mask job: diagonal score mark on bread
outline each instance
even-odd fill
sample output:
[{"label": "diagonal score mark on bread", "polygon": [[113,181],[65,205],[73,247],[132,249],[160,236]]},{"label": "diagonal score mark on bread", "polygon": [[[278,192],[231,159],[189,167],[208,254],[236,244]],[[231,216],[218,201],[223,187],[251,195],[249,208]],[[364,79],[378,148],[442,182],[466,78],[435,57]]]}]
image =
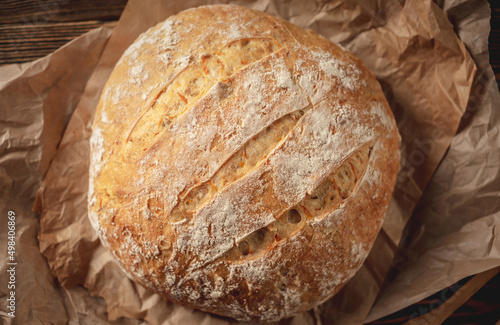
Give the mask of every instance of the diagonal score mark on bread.
[{"label": "diagonal score mark on bread", "polygon": [[263,162],[267,156],[280,142],[284,140],[306,112],[309,110],[309,106],[303,109],[297,110],[278,119],[254,136],[240,149],[229,158],[211,179],[199,185],[194,187],[182,196],[178,203],[170,213],[170,220],[172,223],[179,222],[183,222],[192,217],[195,212],[221,189],[243,177],[249,172]]},{"label": "diagonal score mark on bread", "polygon": [[[333,143],[343,143],[340,155],[333,157],[328,149],[319,156],[332,162],[324,165],[322,174],[315,182],[308,181],[308,187],[317,184],[308,191],[300,185],[298,194],[301,198],[296,203],[286,204],[264,203],[266,197],[273,197],[277,187],[276,180],[272,175],[276,170],[280,170],[281,176],[286,176],[286,170],[272,162],[293,159],[285,153],[288,146],[314,145],[309,137],[315,133],[318,119],[325,121],[324,116],[332,102],[322,100],[303,116],[284,141],[279,141],[259,168],[248,171],[244,177],[233,182],[232,189],[225,189],[213,196],[210,201],[199,208],[192,222],[182,223],[178,229],[183,229],[185,224],[190,230],[178,232],[178,237],[172,248],[174,253],[171,257],[179,259],[182,254],[186,272],[193,272],[213,263],[217,264],[224,261],[250,261],[261,256],[272,248],[275,240],[281,245],[305,228],[306,223],[313,223],[330,215],[341,206],[360,183],[370,162],[369,156],[378,138],[369,132],[365,136],[352,138],[349,146],[345,146],[349,137],[351,125],[343,123],[337,125],[338,130],[328,128],[322,129],[331,135]],[[269,208],[269,218],[261,216],[255,209],[245,209],[244,215],[238,215],[238,212],[217,202],[231,203],[240,201],[240,192],[251,184],[258,184],[245,200],[251,200],[246,205],[258,206],[264,204]],[[278,226],[279,218],[283,218],[283,212],[294,210],[309,218],[301,218],[302,223],[277,231],[273,228]],[[249,254],[257,246],[242,242],[249,236],[261,240],[257,254]],[[323,196],[326,185],[331,185],[338,197],[329,200]],[[221,226],[229,218],[232,225],[223,230],[224,236],[220,236]],[[240,248],[244,251],[248,250],[247,258],[241,258],[242,252],[237,253]],[[250,228],[244,228],[245,219],[252,220]],[[283,230],[288,233],[281,233],[282,239],[278,240],[274,236]],[[204,242],[210,242],[215,240],[211,247],[206,247]],[[250,230],[241,236],[242,229]],[[324,142],[320,147],[325,145],[336,151]],[[256,202],[250,197],[255,194]],[[349,115],[353,112],[345,111]],[[205,251],[200,252],[203,246]],[[232,233],[231,229],[238,231]],[[238,247],[241,242],[243,247]],[[306,139],[310,140],[302,143]],[[216,234],[215,229],[219,229]]]},{"label": "diagonal score mark on bread", "polygon": [[234,261],[247,260],[260,257],[278,243],[293,236],[303,229],[311,219],[322,219],[340,207],[349,197],[352,192],[355,191],[363,176],[368,165],[371,152],[373,145],[368,144],[363,146],[348,158],[344,163],[325,178],[311,194],[307,194],[305,198],[299,203],[286,211],[273,222],[266,226],[258,229],[237,242],[235,246],[226,253],[222,258]]},{"label": "diagonal score mark on bread", "polygon": [[[286,138],[287,134],[310,108],[315,106],[312,102],[308,92],[302,90],[293,73],[291,82],[296,85],[304,98],[306,98],[309,105],[295,111],[277,119],[257,134],[250,137],[252,139],[247,142],[237,151],[224,162],[216,173],[208,180],[202,183],[180,193],[178,202],[169,213],[168,222],[165,229],[167,237],[171,236],[171,227],[177,224],[186,222],[192,218],[194,213],[198,211],[207,203],[216,198],[219,192],[224,188],[226,184],[233,184],[243,177],[250,173],[254,167],[258,167],[273,150],[278,147],[281,140]],[[297,67],[289,67],[289,61],[290,49],[286,48],[282,48],[253,63],[240,69],[236,72],[229,72],[232,74],[226,80],[236,76],[240,73],[251,71],[252,66],[269,61],[269,64],[277,64],[281,56],[287,65],[287,73],[292,73],[292,69],[297,69]],[[277,137],[274,142],[268,143],[261,149],[260,156],[255,162],[251,162],[244,168],[239,168],[231,170],[231,166],[242,164],[247,164],[245,156],[248,149],[254,144],[262,146],[256,139],[258,137],[265,139],[266,136]],[[315,97],[315,103],[318,104],[324,101],[323,98],[327,92],[340,90],[335,87],[335,83],[331,83],[330,88],[324,89],[314,89],[312,95],[321,94]],[[169,242],[168,245],[161,245],[162,256],[171,256],[172,252],[179,249],[172,246],[173,242]],[[286,132],[269,132],[277,129],[278,125],[283,123],[287,124],[287,121],[294,121],[287,126]],[[303,48],[297,47],[293,49],[298,53],[308,52]],[[212,255],[211,261],[216,260],[221,254]],[[216,147],[217,145],[211,143],[211,147]],[[215,143],[220,139],[214,138]],[[225,238],[230,241],[235,239]],[[187,264],[191,265],[192,261]],[[208,232],[211,231],[209,227]]]},{"label": "diagonal score mark on bread", "polygon": [[[188,221],[193,217],[193,213],[199,212],[208,203],[213,200],[217,199],[218,192],[223,188],[226,182],[235,185],[240,178],[248,176],[253,168],[244,169],[239,167],[241,174],[236,170],[226,172],[225,167],[244,162],[244,147],[232,155],[220,169],[223,172],[215,174],[209,181],[193,188],[186,193],[181,193],[181,200],[171,212],[169,217],[169,221],[174,223],[178,222],[182,223]],[[291,74],[293,84],[297,86],[302,96],[307,99],[309,105],[301,109],[296,110],[295,112],[303,111],[305,116],[310,110],[315,111],[318,105],[322,105],[326,100],[325,96],[329,93],[336,93],[341,94],[343,89],[340,83],[334,79],[329,82],[327,86],[322,88],[314,84],[312,88],[306,90],[302,89],[298,75],[308,77],[312,79],[318,77],[318,73],[311,75],[297,73],[297,71],[305,68],[299,65],[300,59],[292,63],[294,55],[311,55],[313,52],[298,44],[294,44],[289,48],[285,47],[273,54],[282,54],[287,67],[287,72]],[[224,250],[217,253],[210,253],[211,257],[205,260],[202,258],[186,256],[188,260],[186,269],[195,270],[219,259],[229,251]],[[294,142],[284,135],[273,144],[269,144],[265,151],[261,153],[262,159],[258,165],[261,165],[267,157],[267,153],[274,153],[273,151],[278,148],[286,141]],[[367,139],[353,139],[353,145],[359,148],[369,142],[373,143],[374,139],[370,137]],[[262,237],[266,227],[262,227],[257,224],[258,217],[256,218],[254,231],[257,237]],[[172,247],[174,251],[182,251],[183,244],[178,241]],[[227,242],[233,242],[235,246],[237,236],[231,238],[226,236],[218,238],[225,238]],[[346,197],[342,188],[335,185],[341,196],[345,199]],[[209,237],[212,237],[212,225],[207,229]],[[180,238],[183,231],[179,230],[177,240],[182,239],[181,242],[187,240]],[[294,234],[298,233],[303,227],[305,223],[301,223],[301,229],[296,228]],[[295,124],[299,125],[301,118],[299,117]],[[258,135],[265,135],[267,132],[261,131]],[[343,101],[341,98],[337,105],[342,105]],[[167,256],[171,254],[170,248],[168,248]],[[348,134],[352,132],[341,128]],[[271,55],[266,59],[273,59]],[[353,112],[346,112],[348,116]],[[325,116],[326,119],[330,119],[330,116]],[[273,124],[280,122],[277,119]],[[272,128],[271,124],[266,129]],[[333,134],[335,130],[329,130]],[[286,116],[293,116],[293,114],[289,114]],[[247,143],[252,144],[253,140]],[[185,235],[190,234],[189,230]],[[237,172],[231,176],[232,172]],[[222,243],[218,243],[222,248]],[[363,171],[366,167],[364,164]],[[275,237],[273,233],[271,237]],[[264,238],[270,237],[266,235]],[[352,166],[347,166],[352,169]]]},{"label": "diagonal score mark on bread", "polygon": [[228,80],[242,69],[265,59],[280,50],[282,46],[273,39],[252,37],[233,40],[225,45],[214,54],[204,53],[197,58],[191,58],[189,65],[181,71],[161,89],[159,89],[144,111],[133,124],[127,136],[126,141],[142,141],[149,139],[143,145],[145,151],[155,143],[166,128],[184,113],[221,81]]}]

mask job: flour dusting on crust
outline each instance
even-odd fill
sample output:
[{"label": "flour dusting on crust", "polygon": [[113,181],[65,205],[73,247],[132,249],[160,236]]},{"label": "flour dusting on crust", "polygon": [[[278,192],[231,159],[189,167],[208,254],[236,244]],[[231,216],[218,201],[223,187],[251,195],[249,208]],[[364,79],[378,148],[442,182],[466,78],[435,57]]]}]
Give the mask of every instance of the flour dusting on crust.
[{"label": "flour dusting on crust", "polygon": [[[397,128],[375,77],[356,58],[325,39],[259,12],[234,6],[206,6],[182,12],[142,34],[120,59],[103,92],[96,114],[91,141],[91,159],[89,193],[89,217],[102,242],[129,276],[143,285],[176,302],[237,319],[275,321],[312,308],[335,294],[361,266],[380,228],[398,167]],[[316,218],[302,203],[328,199],[337,204]],[[333,179],[331,187],[318,191],[327,178]],[[348,193],[340,188],[351,183]]]}]

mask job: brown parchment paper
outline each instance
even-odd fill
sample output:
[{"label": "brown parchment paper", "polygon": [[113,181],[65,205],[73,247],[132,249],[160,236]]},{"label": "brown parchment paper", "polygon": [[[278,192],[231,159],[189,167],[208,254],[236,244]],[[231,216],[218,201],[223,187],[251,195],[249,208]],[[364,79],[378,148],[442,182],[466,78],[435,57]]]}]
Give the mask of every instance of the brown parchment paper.
[{"label": "brown parchment paper", "polygon": [[[403,166],[383,229],[365,265],[340,294],[319,308],[282,323],[305,324],[361,323],[369,312],[398,246],[404,226],[454,135],[467,104],[475,70],[474,64],[443,11],[431,1],[332,1],[328,2],[276,1],[256,1],[233,2],[281,16],[298,25],[315,29],[332,40],[340,43],[355,53],[376,73],[394,111],[402,137]],[[88,140],[93,112],[103,85],[120,55],[139,33],[181,10],[208,2],[198,1],[171,2],[131,1],[127,6],[82,96],[39,192],[36,208],[41,211],[39,238],[40,249],[46,257],[51,270],[63,287],[57,287],[54,302],[64,306],[65,318],[42,308],[35,308],[45,319],[63,323],[67,320],[83,323],[139,323],[138,319],[144,319],[152,324],[228,324],[236,322],[166,302],[127,279],[100,245],[87,220],[86,203],[88,156]],[[447,285],[442,278],[430,283],[409,284],[414,290],[409,294],[397,289],[383,291],[376,306],[379,316],[401,308],[424,292],[437,291]],[[459,15],[471,11],[468,7],[476,1],[447,1],[444,6]],[[465,42],[469,32],[469,50],[475,48],[470,23],[458,24],[456,19],[455,29]],[[480,242],[475,248],[481,261],[494,261],[495,250]],[[471,147],[461,148],[456,160],[480,169],[484,161],[464,161]],[[437,262],[417,259],[413,261],[425,270],[432,266],[443,269]],[[465,189],[469,196],[480,193],[481,184],[467,184]],[[386,296],[407,302],[386,306],[382,299]],[[449,231],[460,233],[468,219],[456,220],[461,226]],[[459,274],[466,276],[480,271],[472,267]],[[37,100],[37,95],[21,92],[18,96]],[[498,161],[490,160],[489,170],[498,169]],[[477,139],[472,130],[464,127],[461,131]],[[486,126],[491,115],[485,114],[480,125]],[[469,255],[467,247],[460,247],[465,260]],[[23,301],[36,300],[26,292]],[[488,32],[484,30],[478,35],[486,40]],[[77,51],[89,51],[88,47],[79,45]],[[492,231],[494,227],[486,222],[483,228]],[[55,286],[48,276],[42,282]],[[405,249],[403,244],[399,254],[403,256]],[[475,60],[488,63],[484,57]],[[471,122],[480,114],[472,114]],[[486,196],[492,198],[488,188]],[[445,248],[439,253],[448,254]],[[446,185],[448,178],[441,178]],[[441,222],[445,228],[449,222]]]},{"label": "brown parchment paper", "polygon": [[[82,36],[46,57],[30,63],[0,66],[0,231],[0,324],[65,324],[68,319],[65,302],[44,258],[40,253],[37,239],[38,221],[32,208],[36,193],[40,185],[70,117],[82,94],[86,83],[93,71],[113,29],[107,27],[94,30]],[[7,317],[7,300],[11,291],[7,286],[9,279],[7,260],[7,223],[8,211],[12,211],[16,214],[15,276],[16,318]]]},{"label": "brown parchment paper", "polygon": [[[471,1],[460,0],[456,1],[442,1],[441,5],[447,13],[477,65],[477,70],[466,111],[457,134],[454,138],[446,155],[435,173],[405,231],[404,238],[395,258],[394,268],[367,319],[373,320],[410,305],[469,275],[479,273],[500,265],[500,96],[493,72],[489,64],[488,39],[477,35],[488,35],[490,27],[490,10],[487,2],[477,0]],[[428,316],[427,321],[433,322]]]}]

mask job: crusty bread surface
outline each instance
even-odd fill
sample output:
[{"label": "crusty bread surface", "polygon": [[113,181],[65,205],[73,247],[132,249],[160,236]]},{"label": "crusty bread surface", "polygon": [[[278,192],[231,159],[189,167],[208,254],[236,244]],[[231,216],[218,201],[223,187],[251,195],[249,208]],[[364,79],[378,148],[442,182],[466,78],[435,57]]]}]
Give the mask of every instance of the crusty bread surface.
[{"label": "crusty bread surface", "polygon": [[374,76],[358,58],[314,32],[304,30],[281,19],[238,6],[214,5],[183,11],[145,32],[128,49],[117,64],[104,89],[96,111],[92,137],[89,192],[89,217],[101,240],[130,278],[172,301],[206,311],[243,320],[275,321],[310,309],[336,294],[362,265],[380,229],[391,195],[399,165],[398,133],[392,113]]}]

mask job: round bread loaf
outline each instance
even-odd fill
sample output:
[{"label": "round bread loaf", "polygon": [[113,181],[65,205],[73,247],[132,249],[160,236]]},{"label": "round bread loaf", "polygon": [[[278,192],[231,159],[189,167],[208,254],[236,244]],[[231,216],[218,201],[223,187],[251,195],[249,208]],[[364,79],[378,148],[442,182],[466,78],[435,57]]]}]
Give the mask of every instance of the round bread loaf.
[{"label": "round bread loaf", "polygon": [[398,133],[394,119],[375,76],[356,57],[312,31],[302,29],[278,18],[237,6],[218,5],[201,7],[181,12],[145,32],[128,49],[117,64],[104,89],[96,112],[91,141],[89,216],[104,245],[132,279],[170,300],[206,311],[243,320],[277,320],[310,309],[333,296],[355,273],[364,261],[380,229],[391,195],[399,165]]}]

